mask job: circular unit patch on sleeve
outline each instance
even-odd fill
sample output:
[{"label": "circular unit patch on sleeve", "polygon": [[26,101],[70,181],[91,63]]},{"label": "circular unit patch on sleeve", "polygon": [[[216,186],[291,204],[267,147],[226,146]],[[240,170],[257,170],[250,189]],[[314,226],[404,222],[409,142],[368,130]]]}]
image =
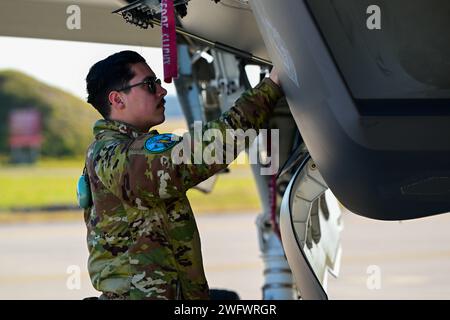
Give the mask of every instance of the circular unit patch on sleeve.
[{"label": "circular unit patch on sleeve", "polygon": [[154,136],[147,139],[145,143],[145,149],[150,153],[161,153],[165,151],[170,149],[180,141],[180,137],[176,135],[169,133],[165,133],[163,134],[159,134]]}]

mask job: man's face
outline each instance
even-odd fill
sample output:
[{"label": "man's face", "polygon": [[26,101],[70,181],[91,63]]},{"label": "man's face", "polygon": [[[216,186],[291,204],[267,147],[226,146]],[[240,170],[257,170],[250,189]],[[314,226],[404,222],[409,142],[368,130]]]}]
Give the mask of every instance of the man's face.
[{"label": "man's face", "polygon": [[[143,131],[147,131],[152,127],[162,123],[165,119],[164,111],[165,111],[164,102],[165,104],[164,96],[166,96],[167,92],[161,85],[156,84],[156,91],[154,94],[149,91],[147,83],[130,88],[127,93],[121,92],[122,99],[125,106],[126,118],[127,122],[139,129]],[[155,77],[154,73],[146,63],[138,63],[132,65],[131,69],[135,75],[129,82],[129,85],[133,85],[146,80],[150,77]]]}]

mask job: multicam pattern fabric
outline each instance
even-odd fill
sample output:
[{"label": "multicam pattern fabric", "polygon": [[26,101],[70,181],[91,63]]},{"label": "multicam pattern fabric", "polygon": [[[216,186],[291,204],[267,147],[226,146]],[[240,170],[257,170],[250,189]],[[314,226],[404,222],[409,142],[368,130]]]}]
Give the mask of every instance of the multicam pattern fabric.
[{"label": "multicam pattern fabric", "polygon": [[[145,147],[146,140],[159,134],[155,131],[141,133],[131,126],[117,121],[99,120],[94,127],[95,140],[88,149],[86,163],[89,176],[93,202],[93,206],[85,210],[85,220],[88,231],[87,239],[89,252],[88,268],[93,285],[96,289],[108,295],[130,299],[209,299],[209,290],[203,267],[199,234],[192,210],[186,195],[187,190],[225,168],[227,164],[174,164],[171,157],[171,149],[156,153],[150,153]],[[223,133],[228,129],[259,129],[264,125],[273,107],[282,96],[280,88],[269,79],[265,79],[255,88],[244,93],[231,109],[223,114],[218,120],[207,123],[202,129],[216,128]],[[238,146],[240,151],[244,146]]]}]

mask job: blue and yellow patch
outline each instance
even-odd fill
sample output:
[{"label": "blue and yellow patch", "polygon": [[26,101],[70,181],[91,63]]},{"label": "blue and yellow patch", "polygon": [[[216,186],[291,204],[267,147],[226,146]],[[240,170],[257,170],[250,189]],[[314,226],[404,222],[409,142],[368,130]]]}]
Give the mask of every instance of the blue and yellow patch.
[{"label": "blue and yellow patch", "polygon": [[145,148],[148,152],[153,153],[161,153],[165,151],[170,149],[180,141],[180,137],[176,135],[168,133],[164,133],[166,134],[159,134],[154,136],[147,139],[145,143]]}]

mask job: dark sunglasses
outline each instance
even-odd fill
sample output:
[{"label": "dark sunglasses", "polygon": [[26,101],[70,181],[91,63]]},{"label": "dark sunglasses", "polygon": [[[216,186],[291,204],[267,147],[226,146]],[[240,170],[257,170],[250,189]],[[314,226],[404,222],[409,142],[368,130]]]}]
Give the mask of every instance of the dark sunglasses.
[{"label": "dark sunglasses", "polygon": [[155,85],[161,85],[161,81],[159,78],[153,77],[149,77],[143,81],[142,82],[127,86],[115,91],[122,91],[130,89],[137,86],[145,84],[150,93],[155,94],[156,92],[157,86]]}]

